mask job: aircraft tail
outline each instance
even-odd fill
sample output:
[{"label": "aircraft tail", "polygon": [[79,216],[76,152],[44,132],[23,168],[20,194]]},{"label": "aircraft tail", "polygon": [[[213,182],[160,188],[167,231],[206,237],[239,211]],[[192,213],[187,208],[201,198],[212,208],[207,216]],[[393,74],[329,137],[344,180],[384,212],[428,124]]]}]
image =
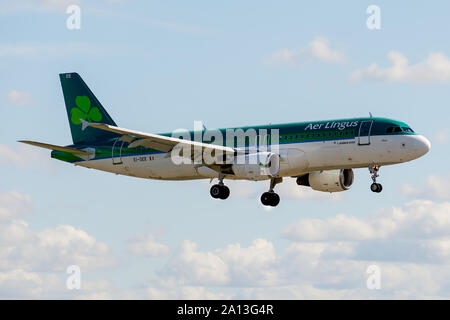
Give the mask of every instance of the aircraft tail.
[{"label": "aircraft tail", "polygon": [[97,123],[102,123],[117,126],[98,100],[82,79],[77,73],[65,73],[59,75],[63,92],[66,107],[73,141],[74,144],[85,144],[110,139],[118,136],[117,134],[98,129],[91,127],[85,127],[82,122]]}]

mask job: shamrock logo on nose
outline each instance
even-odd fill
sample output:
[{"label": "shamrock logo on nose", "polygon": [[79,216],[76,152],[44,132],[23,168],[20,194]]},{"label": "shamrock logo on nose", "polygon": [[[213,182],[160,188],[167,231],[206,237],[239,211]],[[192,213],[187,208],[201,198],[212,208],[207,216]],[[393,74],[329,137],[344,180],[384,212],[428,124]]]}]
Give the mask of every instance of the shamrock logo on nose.
[{"label": "shamrock logo on nose", "polygon": [[76,125],[82,124],[80,119],[86,120],[90,122],[98,122],[102,120],[102,115],[97,107],[91,107],[91,103],[90,99],[86,96],[77,96],[75,100],[76,107],[71,109],[71,121]]}]

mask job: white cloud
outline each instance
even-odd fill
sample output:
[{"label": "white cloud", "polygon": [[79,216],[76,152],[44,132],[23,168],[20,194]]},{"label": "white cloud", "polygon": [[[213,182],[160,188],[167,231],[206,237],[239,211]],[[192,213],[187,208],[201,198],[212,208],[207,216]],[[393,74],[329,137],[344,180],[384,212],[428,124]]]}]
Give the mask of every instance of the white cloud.
[{"label": "white cloud", "polygon": [[238,243],[229,245],[225,248],[216,250],[215,254],[221,258],[227,266],[231,285],[238,285],[251,283],[255,285],[269,285],[277,282],[277,274],[272,267],[276,264],[277,260],[273,244],[265,239],[255,239],[247,248],[243,247]]},{"label": "white cloud", "polygon": [[[361,261],[357,262],[348,261],[341,263],[334,261],[327,261],[315,267],[311,273],[292,275],[291,283],[270,287],[252,287],[239,290],[235,298],[244,299],[359,299],[448,299],[449,293],[446,288],[450,284],[449,280],[450,273],[447,266],[438,266],[420,265],[408,263],[377,263],[381,271],[381,290],[368,290],[366,286],[367,275],[365,270],[372,262]],[[285,261],[292,264],[292,268],[299,266],[295,263]]]},{"label": "white cloud", "polygon": [[370,80],[388,82],[419,83],[446,82],[450,81],[450,61],[444,54],[439,52],[430,54],[425,61],[412,65],[410,65],[407,58],[401,53],[397,51],[390,51],[388,54],[388,59],[392,62],[392,66],[387,68],[382,68],[374,63],[364,69],[357,70],[351,74],[351,79],[355,81],[361,81]]},{"label": "white cloud", "polygon": [[140,234],[131,239],[128,244],[128,248],[129,252],[135,255],[140,256],[158,257],[167,255],[171,249],[167,245],[157,242],[152,234],[143,235],[145,234]]},{"label": "white cloud", "polygon": [[310,43],[307,49],[312,57],[317,59],[321,61],[330,62],[341,62],[343,59],[343,54],[336,50],[332,50],[330,47],[330,43],[328,39],[321,37],[317,37]]},{"label": "white cloud", "polygon": [[4,272],[0,271],[0,298],[5,299],[74,299],[89,300],[122,299],[133,299],[137,298],[136,293],[118,288],[109,281],[105,280],[87,280],[82,276],[81,286],[80,290],[68,290],[65,283],[67,274],[63,273],[53,273],[51,274],[25,271],[21,269],[12,270]]},{"label": "white cloud", "polygon": [[243,247],[238,243],[229,245],[225,248],[207,252],[198,251],[195,243],[185,240],[179,250],[170,258],[161,275],[166,279],[176,278],[183,285],[197,286],[214,285],[222,286],[227,285],[231,285],[238,286],[242,284],[264,285],[268,285],[276,282],[276,273],[272,267],[276,262],[275,250],[272,243],[264,239],[255,239],[247,248]]},{"label": "white cloud", "polygon": [[110,253],[107,245],[97,240],[92,236],[81,230],[69,225],[60,225],[58,227],[41,231],[36,234],[38,242],[23,249],[24,258],[35,258],[34,268],[44,269],[60,270],[64,270],[70,265],[74,264],[79,266],[83,270],[95,270],[107,268],[116,265],[116,259]]},{"label": "white cloud", "polygon": [[355,241],[368,240],[405,239],[426,239],[444,237],[448,235],[450,231],[450,202],[438,203],[434,203],[430,201],[420,200],[416,200],[400,208],[395,207],[389,210],[381,211],[363,219],[350,216],[345,214],[341,214],[327,219],[303,219],[287,227],[283,233],[285,237],[293,241]]},{"label": "white cloud", "polygon": [[[271,288],[265,288],[267,287],[260,288],[256,287],[252,288],[247,288],[241,291],[237,299],[266,300],[282,299],[289,300],[293,299],[298,300],[313,300],[317,299],[324,300],[351,299],[350,291],[322,288],[317,288],[309,284],[295,284],[291,285],[285,285],[275,286]],[[357,299],[364,299],[364,296],[360,293],[358,293]]]},{"label": "white cloud", "polygon": [[[313,229],[303,228],[311,223],[311,219],[303,219],[287,228],[285,235],[292,241],[285,251],[277,254],[272,243],[265,239],[257,239],[247,247],[236,244],[201,253],[193,242],[186,242],[148,287],[147,292],[151,299],[220,298],[221,294],[228,298],[249,299],[345,299],[402,298],[445,298],[450,296],[450,235],[450,203],[435,203],[428,201],[416,201],[399,208],[393,208],[375,213],[366,218],[358,218],[341,215],[331,218],[315,219]],[[377,264],[381,268],[382,290],[367,290],[367,266]]]},{"label": "white cloud", "polygon": [[408,184],[403,184],[401,187],[401,192],[403,195],[416,198],[420,196],[422,192],[418,188]]},{"label": "white cloud", "polygon": [[226,284],[229,280],[229,271],[227,265],[219,256],[212,252],[201,252],[197,251],[197,244],[185,239],[177,252],[169,259],[164,271],[166,277],[176,276],[183,284],[190,285],[221,285]]},{"label": "white cloud", "polygon": [[[108,268],[116,265],[117,260],[109,251],[107,245],[99,241],[84,231],[69,225],[62,225],[52,228],[48,228],[41,231],[33,231],[26,221],[17,219],[29,210],[31,201],[30,197],[14,191],[0,194],[0,297],[38,297],[58,288],[60,294],[65,288],[65,282],[55,280],[54,276],[58,273],[62,273],[66,276],[65,272],[67,267],[74,264],[80,266],[82,272]],[[6,289],[15,287],[15,290]]]},{"label": "white cloud", "polygon": [[[30,208],[31,204],[31,200],[30,196],[22,194],[16,191],[11,191],[4,193],[0,193],[0,221],[5,220],[10,220],[18,217],[22,215],[27,212]],[[0,233],[0,240],[2,236]]]},{"label": "white cloud", "polygon": [[127,299],[127,296],[121,296],[122,292],[115,287],[110,281],[104,280],[98,280],[88,281],[82,280],[81,285],[80,291],[78,291],[79,294],[75,296],[76,299],[83,300],[102,300],[121,299],[119,298]]},{"label": "white cloud", "polygon": [[[303,219],[286,227],[283,236],[291,242],[285,251],[277,254],[272,242],[265,239],[256,239],[246,248],[237,243],[209,251],[199,251],[195,243],[186,240],[172,256],[146,291],[153,298],[184,298],[183,292],[188,286],[204,293],[213,290],[214,294],[227,293],[229,297],[242,299],[307,298],[343,299],[360,298],[429,298],[450,296],[450,269],[450,202],[436,203],[429,201],[415,201],[403,206],[380,211],[363,218],[340,214],[334,217],[319,219]],[[366,286],[367,277],[366,268],[373,264],[379,265],[382,272],[382,291],[369,291]]]},{"label": "white cloud", "polygon": [[4,272],[0,272],[0,297],[8,299],[13,299],[18,297],[25,298],[35,298],[40,296],[42,292],[42,287],[44,281],[40,275],[34,272],[29,272],[19,269]]},{"label": "white cloud", "polygon": [[422,198],[442,200],[450,200],[450,178],[439,175],[433,174],[428,176],[423,184],[420,184],[420,187],[412,186],[408,184],[403,184],[401,191],[404,195],[417,198]]},{"label": "white cloud", "polygon": [[[211,250],[199,250],[196,243],[186,240],[172,253],[167,262],[151,281],[147,282],[145,297],[153,299],[228,299],[232,298],[249,299],[332,299],[413,298],[445,298],[450,296],[450,202],[415,201],[400,207],[383,210],[364,217],[354,217],[344,214],[322,219],[303,219],[287,227],[283,235],[289,242],[286,249],[277,253],[273,242],[262,238],[256,239],[247,246],[235,243]],[[137,297],[134,292],[122,292],[107,280],[82,281],[82,291],[74,293],[60,290],[64,283],[55,279],[48,279],[40,271],[45,270],[55,272],[60,264],[66,267],[68,262],[84,265],[81,270],[91,270],[93,266],[106,267],[105,262],[98,264],[99,260],[108,261],[108,249],[84,231],[66,225],[33,233],[25,222],[13,219],[7,228],[0,229],[0,297],[46,297],[51,292],[58,296],[74,297],[81,299],[124,299]],[[381,268],[382,290],[372,291],[366,288],[366,267],[375,263]],[[153,236],[144,236],[137,239],[154,244]]]},{"label": "white cloud", "polygon": [[[283,252],[277,253],[272,242],[265,239],[257,239],[245,248],[238,243],[209,251],[199,251],[195,243],[185,240],[181,247],[151,282],[147,289],[148,297],[156,299],[234,298],[243,299],[340,299],[407,298],[445,298],[450,296],[450,209],[450,202],[414,201],[402,207],[383,210],[362,218],[341,214],[334,217],[319,219],[303,219],[287,227],[283,235],[291,242]],[[381,268],[382,290],[367,290],[367,266],[377,264]]]},{"label": "white cloud", "polygon": [[181,285],[173,279],[166,280],[158,279],[154,279],[151,284],[146,290],[146,298],[157,300],[162,300],[173,299],[182,300],[186,299],[191,300],[224,300],[233,298],[231,294],[220,293],[216,293],[209,290],[205,287],[201,286],[197,286]]},{"label": "white cloud", "polygon": [[305,63],[314,61],[331,62],[342,62],[344,59],[343,53],[337,50],[331,49],[329,39],[322,37],[317,37],[312,41],[310,42],[306,48],[296,49],[282,49],[265,58],[263,62],[267,64],[284,64],[294,66],[301,65]]},{"label": "white cloud", "polygon": [[16,90],[12,90],[8,92],[7,97],[9,102],[18,106],[22,106],[27,105],[32,103],[33,101],[31,94],[27,92],[23,92]]},{"label": "white cloud", "polygon": [[291,240],[304,241],[318,241],[326,239],[343,240],[361,240],[373,238],[377,235],[377,231],[371,223],[359,219],[345,214],[340,214],[335,217],[329,218],[328,220],[316,219],[303,219],[294,224],[290,225],[284,232],[285,237]]},{"label": "white cloud", "polygon": [[[195,242],[185,240],[178,250],[173,251],[167,262],[146,285],[144,296],[153,299],[276,299],[280,298],[291,299],[449,298],[450,291],[450,202],[415,201],[403,206],[382,210],[364,217],[356,217],[343,214],[321,219],[302,219],[288,226],[283,234],[287,243],[286,249],[277,252],[273,242],[260,237],[244,247],[241,243],[233,243],[216,249],[200,250]],[[0,298],[30,297],[35,298],[52,296],[85,299],[117,299],[136,298],[136,293],[119,290],[110,282],[102,280],[86,281],[82,278],[82,291],[69,292],[65,288],[65,269],[68,264],[80,264],[82,271],[100,269],[115,265],[107,246],[82,230],[66,225],[33,232],[26,222],[17,219],[30,204],[26,197],[15,195],[0,203],[0,208],[19,208],[20,215],[10,214],[9,221],[0,224]],[[366,289],[366,267],[375,263],[381,269],[382,289],[373,291]],[[156,241],[152,235],[135,238],[144,243]],[[54,277],[56,273],[62,275],[63,280]]]},{"label": "white cloud", "polygon": [[22,269],[28,271],[65,271],[69,265],[78,265],[83,271],[97,270],[111,267],[115,265],[116,261],[115,257],[111,255],[106,244],[98,241],[84,231],[68,225],[61,225],[55,228],[48,229],[38,232],[33,232],[26,222],[14,220],[8,223],[4,223],[0,225],[0,230],[4,231],[5,235],[1,237],[0,250],[0,269],[12,270],[17,269]]}]

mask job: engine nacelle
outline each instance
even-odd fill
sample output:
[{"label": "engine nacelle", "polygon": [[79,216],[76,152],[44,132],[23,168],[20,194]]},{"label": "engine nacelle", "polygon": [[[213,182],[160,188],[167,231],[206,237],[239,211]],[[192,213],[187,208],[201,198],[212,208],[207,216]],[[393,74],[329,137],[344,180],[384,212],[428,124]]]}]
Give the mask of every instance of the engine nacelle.
[{"label": "engine nacelle", "polygon": [[297,178],[297,184],[300,185],[310,186],[314,190],[326,192],[337,192],[344,191],[349,189],[353,183],[354,178],[354,174],[352,169],[339,169],[337,170],[332,170],[316,171],[303,176]]},{"label": "engine nacelle", "polygon": [[235,157],[234,164],[232,165],[232,169],[234,173],[237,177],[246,179],[255,180],[260,180],[278,176],[280,168],[280,162],[279,155],[269,152],[260,152],[244,155],[239,155]]}]

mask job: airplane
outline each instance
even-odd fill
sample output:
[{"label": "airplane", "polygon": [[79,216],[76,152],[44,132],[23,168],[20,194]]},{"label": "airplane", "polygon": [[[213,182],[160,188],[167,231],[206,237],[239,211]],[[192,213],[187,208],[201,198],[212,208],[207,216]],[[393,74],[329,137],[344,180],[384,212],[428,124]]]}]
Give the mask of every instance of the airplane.
[{"label": "airplane", "polygon": [[368,168],[372,179],[370,190],[376,193],[382,192],[382,186],[377,180],[380,167],[407,162],[425,155],[431,148],[429,140],[422,135],[415,133],[407,123],[386,118],[371,117],[254,126],[209,130],[204,127],[192,131],[157,134],[142,132],[118,127],[78,73],[61,73],[60,79],[69,121],[73,144],[61,146],[25,140],[19,142],[52,150],[50,157],[80,166],[135,177],[164,180],[219,179],[210,189],[210,195],[216,199],[228,199],[231,190],[223,183],[225,179],[239,180],[270,181],[269,190],[261,195],[261,203],[266,206],[277,206],[280,201],[279,195],[273,189],[287,177],[295,178],[298,185],[306,186],[321,192],[339,192],[349,190],[353,183],[355,168]]}]

